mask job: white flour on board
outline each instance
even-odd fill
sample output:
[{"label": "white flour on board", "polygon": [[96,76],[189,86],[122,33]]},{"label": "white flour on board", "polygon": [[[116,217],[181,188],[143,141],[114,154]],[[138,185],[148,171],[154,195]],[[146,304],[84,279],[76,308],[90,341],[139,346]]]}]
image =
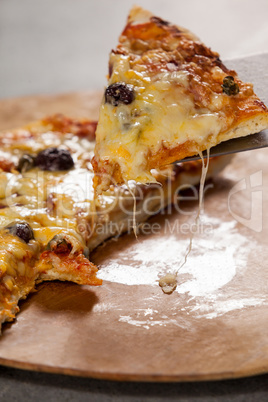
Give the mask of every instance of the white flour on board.
[{"label": "white flour on board", "polygon": [[[191,296],[204,296],[218,289],[228,283],[235,276],[237,267],[241,269],[246,266],[249,240],[236,231],[234,221],[221,223],[213,217],[213,223],[214,229],[213,234],[203,235],[195,239],[192,252],[187,262],[178,275],[188,274],[192,277],[182,284],[179,284],[176,290],[179,293],[187,293]],[[98,275],[101,279],[128,285],[158,285],[159,276],[174,271],[185,254],[185,250],[188,244],[188,239],[180,239],[173,235],[167,235],[166,239],[158,241],[157,236],[141,242],[135,242],[128,248],[128,262],[121,258],[114,257],[102,265]]]},{"label": "white flour on board", "polygon": [[[246,269],[248,256],[252,248],[258,249],[258,244],[253,240],[244,236],[236,230],[236,221],[222,222],[216,218],[203,215],[201,221],[205,224],[210,224],[214,229],[209,233],[195,236],[192,251],[186,263],[178,273],[178,285],[175,291],[178,295],[178,300],[174,306],[174,314],[183,307],[186,313],[194,314],[198,317],[204,317],[210,319],[220,316],[234,310],[266,303],[268,298],[264,295],[259,295],[255,297],[235,298],[234,294],[223,296],[219,290],[233,280],[237,274]],[[158,286],[159,277],[169,272],[175,272],[184,255],[189,242],[189,239],[180,239],[173,234],[167,234],[164,238],[152,237],[139,242],[135,242],[129,247],[127,260],[115,257],[102,265],[98,275],[101,279],[127,285],[147,285]],[[146,328],[156,325],[167,325],[171,317],[162,320],[152,309],[151,317],[137,318],[137,314],[133,316],[121,316],[120,321]],[[190,298],[196,300],[196,304],[189,306],[182,306],[179,295],[186,295]],[[180,277],[185,278],[180,284]]]}]

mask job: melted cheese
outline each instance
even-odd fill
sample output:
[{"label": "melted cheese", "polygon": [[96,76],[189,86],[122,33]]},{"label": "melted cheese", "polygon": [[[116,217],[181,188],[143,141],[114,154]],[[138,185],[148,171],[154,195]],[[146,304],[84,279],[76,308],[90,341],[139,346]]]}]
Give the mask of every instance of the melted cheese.
[{"label": "melted cheese", "polygon": [[[150,77],[146,71],[137,73],[127,58],[123,56],[117,56],[113,62],[114,72],[109,81],[109,85],[119,81],[134,85],[135,99],[130,105],[122,105],[114,106],[105,102],[101,106],[99,124],[97,130],[97,138],[99,145],[97,150],[100,161],[108,155],[110,161],[114,161],[120,165],[123,176],[126,180],[134,179],[142,183],[155,182],[153,176],[145,169],[148,150],[152,153],[157,153],[163,144],[168,148],[185,143],[188,139],[201,145],[208,136],[213,143],[218,135],[225,127],[225,122],[217,111],[212,113],[207,107],[201,109],[196,107],[190,94],[185,93],[189,84],[187,72],[180,71],[163,73]],[[219,97],[224,99],[225,95],[218,95],[218,103],[220,103]]]},{"label": "melted cheese", "polygon": [[[33,125],[34,129],[26,139],[10,134],[10,141],[2,141],[2,146],[8,158],[13,157],[15,164],[24,153],[35,154],[45,148],[63,146],[71,151],[76,168],[68,171],[58,172],[41,171],[35,168],[23,173],[16,172],[12,173],[0,172],[0,203],[2,207],[0,211],[0,226],[4,226],[17,219],[25,219],[31,221],[38,238],[41,227],[63,228],[76,232],[76,214],[89,204],[88,211],[92,210],[90,205],[93,201],[92,180],[93,174],[90,162],[94,148],[94,142],[83,138],[79,138],[71,133],[50,132],[46,127],[41,125],[36,127]],[[43,241],[44,234],[42,234],[42,243]]]},{"label": "melted cheese", "polygon": [[[51,131],[42,121],[32,125],[26,130],[15,130],[11,132],[0,134],[0,139],[2,150],[1,156],[7,160],[12,160],[11,172],[0,172],[0,328],[2,322],[6,320],[11,321],[18,311],[18,300],[26,296],[34,287],[36,282],[53,279],[68,280],[83,284],[100,285],[102,281],[95,277],[97,269],[83,254],[87,249],[87,239],[77,228],[82,216],[91,227],[93,197],[92,182],[93,174],[89,160],[93,153],[94,143],[91,139],[81,138],[69,132]],[[37,152],[52,146],[62,146],[70,150],[76,167],[68,171],[41,171],[37,167],[25,172],[19,173],[15,168],[20,157],[26,153],[34,156]],[[4,228],[11,223],[25,221],[31,226],[35,237],[27,243],[17,236],[10,233]],[[67,240],[72,247],[69,253],[57,255],[50,250],[47,244],[57,235]]]},{"label": "melted cheese", "polygon": [[[207,161],[206,166],[204,160],[202,153],[200,153],[200,157],[202,161],[202,168],[200,181],[199,188],[199,200],[198,209],[194,222],[194,226],[197,227],[200,221],[200,215],[202,210],[204,197],[204,187],[208,171],[209,165],[209,149],[207,149]],[[188,249],[185,255],[183,263],[181,264],[176,272],[176,275],[182,267],[186,264],[188,257],[192,250],[192,247],[194,235],[194,231],[192,231],[190,235],[190,237]]]},{"label": "melted cheese", "polygon": [[[189,256],[192,250],[194,235],[194,231],[191,231],[189,241],[189,245],[187,250],[185,253],[184,258],[182,262],[179,266],[175,273],[169,273],[159,279],[159,284],[162,289],[164,293],[170,294],[176,289],[177,283],[177,278],[178,274],[181,269],[187,262]],[[204,154],[200,153],[200,157],[202,161],[202,168],[199,187],[199,200],[197,213],[194,220],[194,227],[198,226],[200,219],[200,215],[202,211],[203,206],[204,194],[204,187],[208,172],[209,164],[209,156],[211,150],[207,149],[207,163],[205,164],[203,155]]]}]

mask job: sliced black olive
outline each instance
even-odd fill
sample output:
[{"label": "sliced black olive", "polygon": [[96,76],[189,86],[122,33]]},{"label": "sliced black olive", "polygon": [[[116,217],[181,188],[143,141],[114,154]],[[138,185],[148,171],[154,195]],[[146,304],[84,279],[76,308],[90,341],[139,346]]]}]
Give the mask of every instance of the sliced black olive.
[{"label": "sliced black olive", "polygon": [[60,149],[53,147],[45,149],[40,152],[39,152],[36,158],[36,166],[38,166],[41,170],[54,171],[60,171],[67,170],[71,169],[74,165],[74,163],[71,155],[69,151],[64,149]]},{"label": "sliced black olive", "polygon": [[110,61],[109,63],[108,70],[109,77],[111,77],[113,70],[113,65]]},{"label": "sliced black olive", "polygon": [[35,159],[32,155],[26,154],[24,154],[19,160],[18,164],[17,169],[19,172],[24,172],[28,171],[34,167],[35,165]]},{"label": "sliced black olive", "polygon": [[124,83],[125,82],[120,82],[112,84],[106,88],[105,95],[105,102],[108,103],[112,104],[113,106],[117,106],[120,104],[125,104],[127,105],[132,103],[134,99],[134,89],[132,85]]},{"label": "sliced black olive", "polygon": [[57,254],[64,254],[68,253],[69,254],[72,249],[72,244],[65,239],[62,235],[55,235],[49,242],[47,245],[46,249],[49,251],[52,251],[56,253]]},{"label": "sliced black olive", "polygon": [[222,86],[223,92],[230,96],[233,95],[235,95],[239,93],[239,88],[238,84],[234,81],[234,77],[230,76],[226,76],[223,80],[223,84]]},{"label": "sliced black olive", "polygon": [[168,26],[171,24],[169,22],[162,19],[158,17],[151,17],[151,21],[157,24],[157,25]]},{"label": "sliced black olive", "polygon": [[18,222],[10,223],[6,228],[12,235],[17,236],[26,243],[29,243],[30,240],[34,239],[34,234],[32,229],[30,225],[26,222],[22,221],[23,222]]}]

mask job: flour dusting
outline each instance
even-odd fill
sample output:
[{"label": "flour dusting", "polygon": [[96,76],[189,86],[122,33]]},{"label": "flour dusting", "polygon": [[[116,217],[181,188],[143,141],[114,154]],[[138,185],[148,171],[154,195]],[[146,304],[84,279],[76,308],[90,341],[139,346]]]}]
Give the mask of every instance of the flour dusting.
[{"label": "flour dusting", "polygon": [[[203,296],[212,292],[220,288],[232,280],[235,275],[238,268],[240,270],[246,266],[249,249],[249,240],[238,233],[235,227],[235,221],[221,223],[213,217],[213,224],[214,228],[213,233],[202,235],[196,238],[192,252],[186,264],[183,266],[178,275],[178,285],[176,291],[181,294],[187,293],[191,296]],[[125,261],[115,255],[112,260],[102,265],[98,275],[101,279],[128,285],[158,285],[159,277],[166,274],[175,272],[179,264],[183,257],[188,244],[188,239],[180,239],[172,233],[161,239],[156,238],[149,238],[142,242],[136,242],[128,248],[128,261]],[[188,274],[189,279],[180,285],[180,275]]]},{"label": "flour dusting", "polygon": [[[267,295],[260,293],[256,296],[252,294],[236,294],[235,280],[242,278],[247,269],[249,255],[252,249],[258,250],[259,246],[257,242],[251,238],[244,236],[238,232],[235,221],[223,222],[216,218],[204,214],[201,219],[202,225],[210,225],[213,230],[195,236],[192,251],[185,265],[179,270],[177,278],[178,284],[174,292],[178,296],[174,300],[173,308],[169,312],[168,317],[159,317],[154,310],[154,301],[148,303],[147,313],[143,316],[134,309],[130,315],[121,315],[119,321],[142,327],[147,329],[155,325],[162,326],[172,323],[183,327],[182,315],[194,315],[198,318],[212,319],[223,315],[235,310],[261,305],[268,303]],[[160,277],[169,274],[175,274],[183,258],[189,242],[187,238],[182,238],[174,233],[167,233],[159,237],[155,235],[138,242],[134,242],[129,248],[127,258],[123,259],[115,253],[113,258],[102,265],[98,275],[101,279],[130,286],[139,285],[145,285],[158,286]]]}]

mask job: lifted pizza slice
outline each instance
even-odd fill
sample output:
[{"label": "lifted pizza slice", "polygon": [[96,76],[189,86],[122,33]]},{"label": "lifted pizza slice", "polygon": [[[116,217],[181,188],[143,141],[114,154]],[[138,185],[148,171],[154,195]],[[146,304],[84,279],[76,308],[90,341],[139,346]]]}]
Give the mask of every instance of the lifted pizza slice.
[{"label": "lifted pizza slice", "polygon": [[117,48],[111,52],[109,63],[109,79],[100,110],[100,117],[97,129],[95,154],[93,165],[95,173],[94,185],[98,195],[112,183],[124,183],[132,179],[142,183],[156,182],[150,169],[159,168],[208,149],[223,141],[258,132],[268,127],[268,110],[254,92],[252,84],[242,82],[234,71],[228,69],[219,58],[219,54],[204,45],[194,34],[183,28],[171,24],[138,7],[134,7],[131,11],[125,28],[120,36]]}]

